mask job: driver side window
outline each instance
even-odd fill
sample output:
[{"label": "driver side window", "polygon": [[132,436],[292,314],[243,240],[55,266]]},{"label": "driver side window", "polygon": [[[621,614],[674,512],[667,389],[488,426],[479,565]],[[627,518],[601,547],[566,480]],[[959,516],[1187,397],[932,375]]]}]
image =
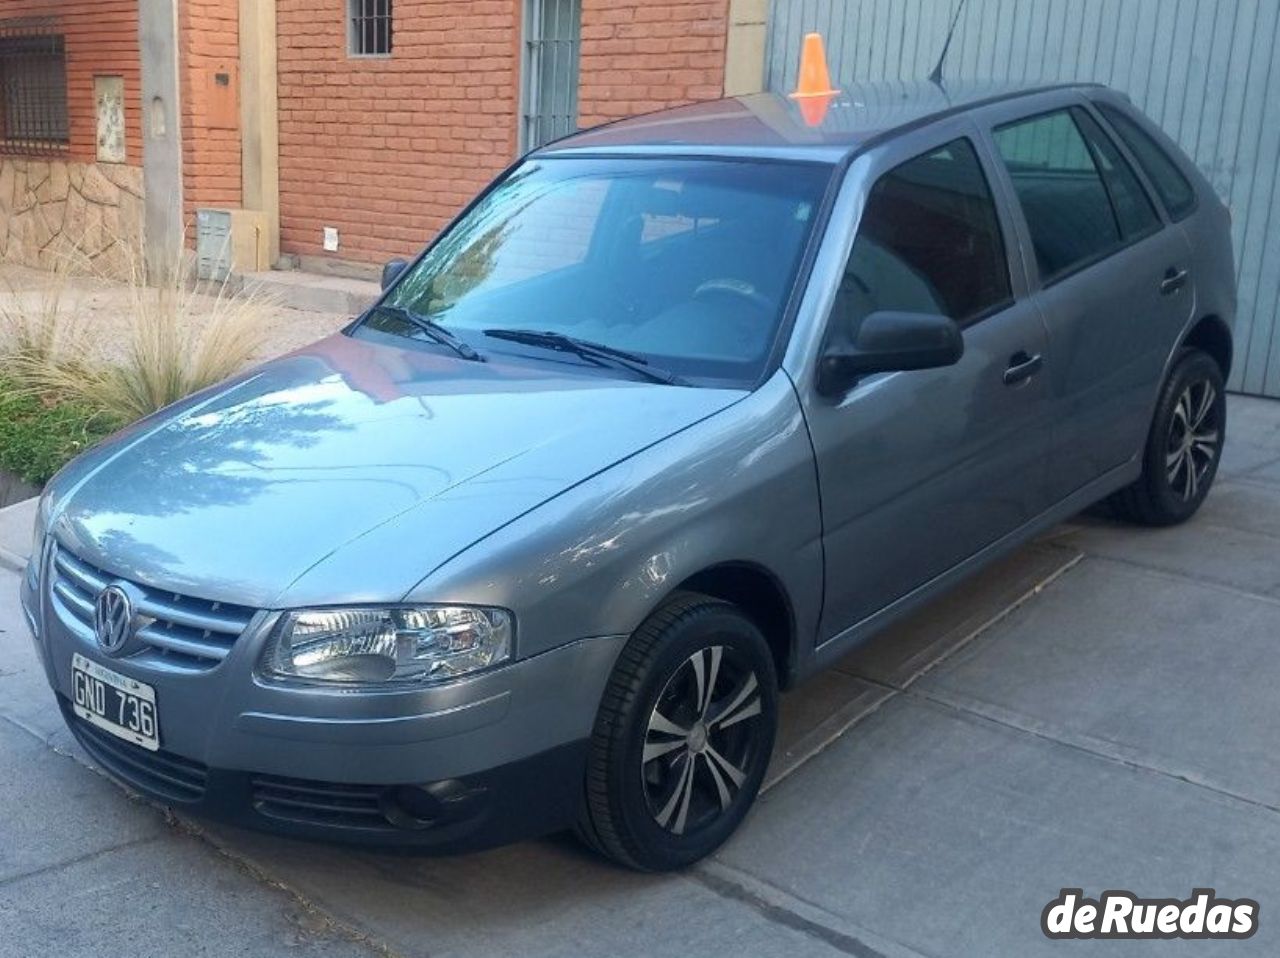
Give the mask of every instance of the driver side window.
[{"label": "driver side window", "polygon": [[882,176],[871,190],[835,302],[830,322],[854,340],[866,315],[883,310],[942,314],[966,325],[1011,302],[1011,290],[1007,262],[994,202],[977,156],[969,140],[961,138],[903,164]]}]

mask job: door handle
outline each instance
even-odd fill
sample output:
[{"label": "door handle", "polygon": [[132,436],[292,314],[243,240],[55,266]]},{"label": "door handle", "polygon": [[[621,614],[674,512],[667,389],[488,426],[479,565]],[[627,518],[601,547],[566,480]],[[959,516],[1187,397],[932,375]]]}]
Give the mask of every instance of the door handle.
[{"label": "door handle", "polygon": [[1005,385],[1012,386],[1027,380],[1038,372],[1043,367],[1043,359],[1041,354],[1030,355],[1024,351],[1020,351],[1011,357],[1009,365],[1003,375],[1003,381]]},{"label": "door handle", "polygon": [[1189,273],[1186,269],[1179,270],[1171,266],[1166,272],[1164,277],[1160,285],[1160,291],[1162,295],[1169,295],[1181,289],[1186,283]]}]

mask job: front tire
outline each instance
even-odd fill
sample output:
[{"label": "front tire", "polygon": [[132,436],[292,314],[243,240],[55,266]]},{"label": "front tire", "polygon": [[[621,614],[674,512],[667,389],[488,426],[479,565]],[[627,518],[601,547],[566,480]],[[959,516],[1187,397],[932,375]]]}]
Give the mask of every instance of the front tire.
[{"label": "front tire", "polygon": [[777,682],[771,649],[758,628],[733,605],[701,594],[678,594],[641,625],[624,648],[605,691],[592,735],[587,766],[585,807],[577,831],[588,844],[619,863],[645,872],[683,868],[713,852],[734,832],[754,802],[770,759],[777,723]]},{"label": "front tire", "polygon": [[1197,349],[1185,349],[1177,361],[1162,390],[1143,455],[1143,472],[1138,481],[1114,495],[1111,503],[1122,518],[1149,526],[1168,526],[1186,521],[1200,508],[1214,480],[1222,452],[1226,427],[1226,404],[1222,370],[1211,356]]}]

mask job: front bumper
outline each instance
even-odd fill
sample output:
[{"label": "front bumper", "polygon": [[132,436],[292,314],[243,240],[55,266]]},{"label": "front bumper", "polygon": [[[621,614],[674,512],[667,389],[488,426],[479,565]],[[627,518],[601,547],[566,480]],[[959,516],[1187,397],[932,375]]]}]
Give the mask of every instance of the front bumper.
[{"label": "front bumper", "polygon": [[89,756],[113,777],[138,792],[181,811],[243,827],[303,838],[384,847],[429,849],[442,852],[470,851],[546,834],[573,823],[582,800],[587,740],[569,743],[527,758],[458,779],[391,785],[377,785],[307,780],[241,770],[212,768],[164,751],[151,752],[121,740],[79,719],[61,694],[58,699],[66,723]]},{"label": "front bumper", "polygon": [[[104,655],[87,628],[39,586],[40,576],[24,577],[22,600],[48,677],[71,730],[97,763],[134,790],[176,808],[246,826],[305,837],[388,845],[432,846],[445,850],[482,847],[551,831],[574,821],[582,796],[586,747],[607,677],[626,637],[587,638],[464,680],[408,691],[359,692],[268,685],[253,674],[266,630],[250,628],[217,666],[199,672]],[[71,658],[76,652],[155,688],[161,752],[151,753],[80,721],[72,711]]]}]

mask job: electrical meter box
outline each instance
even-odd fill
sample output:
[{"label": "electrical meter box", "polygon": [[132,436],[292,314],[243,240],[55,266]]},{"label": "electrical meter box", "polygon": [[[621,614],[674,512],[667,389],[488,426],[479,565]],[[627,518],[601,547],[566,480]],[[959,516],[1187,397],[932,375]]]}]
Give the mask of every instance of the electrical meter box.
[{"label": "electrical meter box", "polygon": [[203,208],[196,211],[196,248],[197,276],[199,280],[223,281],[233,272],[242,273],[269,270],[267,225],[266,212],[252,210]]}]

